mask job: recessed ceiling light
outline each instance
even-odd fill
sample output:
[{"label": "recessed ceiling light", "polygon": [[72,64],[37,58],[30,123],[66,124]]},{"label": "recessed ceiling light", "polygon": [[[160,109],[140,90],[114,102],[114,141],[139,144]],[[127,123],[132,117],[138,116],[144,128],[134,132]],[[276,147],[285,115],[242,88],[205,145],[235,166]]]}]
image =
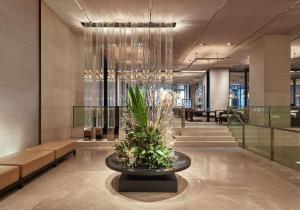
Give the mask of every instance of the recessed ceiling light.
[{"label": "recessed ceiling light", "polygon": [[200,46],[205,46],[207,44],[203,43],[200,43]]},{"label": "recessed ceiling light", "polygon": [[227,42],[228,47],[229,46],[232,46],[233,44],[229,42]]}]

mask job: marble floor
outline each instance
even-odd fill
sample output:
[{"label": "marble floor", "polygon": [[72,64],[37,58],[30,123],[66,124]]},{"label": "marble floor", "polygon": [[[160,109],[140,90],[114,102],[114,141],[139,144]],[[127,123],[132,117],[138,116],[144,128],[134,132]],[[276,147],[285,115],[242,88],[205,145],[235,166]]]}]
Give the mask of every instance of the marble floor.
[{"label": "marble floor", "polygon": [[61,210],[75,209],[84,210],[95,209],[112,210],[116,209],[123,210],[155,210],[159,209],[182,210],[187,209],[204,210],[208,209],[215,210],[221,209],[226,210],[258,210],[262,209],[271,210],[285,210],[300,209],[300,173],[286,168],[242,149],[230,148],[177,148],[192,158],[192,167],[178,174],[179,188],[179,193],[124,193],[120,194],[114,190],[115,181],[118,174],[106,167],[104,161],[106,156],[114,151],[110,149],[79,149],[76,157],[71,157],[27,184],[24,188],[13,193],[0,201],[0,210],[6,210],[23,209],[46,210],[50,209]]}]

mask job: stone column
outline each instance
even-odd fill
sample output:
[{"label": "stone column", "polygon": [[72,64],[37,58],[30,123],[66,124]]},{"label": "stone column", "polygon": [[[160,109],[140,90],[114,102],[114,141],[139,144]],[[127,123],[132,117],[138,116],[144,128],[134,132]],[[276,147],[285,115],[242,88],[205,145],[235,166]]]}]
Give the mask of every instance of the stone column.
[{"label": "stone column", "polygon": [[229,69],[211,69],[210,72],[210,109],[211,111],[220,110],[227,110],[227,108],[229,100]]},{"label": "stone column", "polygon": [[[271,109],[274,119],[271,119],[271,122],[276,123],[272,125],[283,127],[289,127],[290,123],[289,108],[287,108],[290,104],[290,59],[291,51],[290,49],[291,45],[289,36],[281,35],[270,35],[262,38],[253,43],[250,52],[250,80],[249,103],[250,107],[257,106],[279,106],[282,108],[277,108]],[[263,110],[261,114],[257,114],[259,109],[250,108],[249,118],[250,116],[250,122],[255,123],[263,124],[267,125],[270,119],[268,118],[269,110],[267,109]]]}]

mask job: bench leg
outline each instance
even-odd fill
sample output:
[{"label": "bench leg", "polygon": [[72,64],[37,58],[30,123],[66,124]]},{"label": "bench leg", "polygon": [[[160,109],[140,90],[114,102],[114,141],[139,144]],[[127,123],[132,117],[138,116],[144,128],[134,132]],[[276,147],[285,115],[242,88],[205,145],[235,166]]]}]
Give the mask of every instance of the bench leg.
[{"label": "bench leg", "polygon": [[56,167],[58,164],[58,160],[54,160],[53,165],[53,167]]},{"label": "bench leg", "polygon": [[76,150],[76,149],[72,151],[74,152],[72,152],[75,157],[76,153]]},{"label": "bench leg", "polygon": [[22,189],[24,186],[24,180],[22,178],[19,182],[18,187],[20,189]]}]

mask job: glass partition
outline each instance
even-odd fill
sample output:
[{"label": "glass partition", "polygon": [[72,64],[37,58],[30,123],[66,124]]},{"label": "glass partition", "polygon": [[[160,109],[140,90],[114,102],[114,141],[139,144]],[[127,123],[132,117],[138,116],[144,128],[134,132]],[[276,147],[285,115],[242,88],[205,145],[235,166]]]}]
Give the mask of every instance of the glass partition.
[{"label": "glass partition", "polygon": [[232,124],[228,125],[229,129],[236,141],[238,141],[240,146],[242,146],[243,142],[243,125],[241,124]]},{"label": "glass partition", "polygon": [[181,128],[185,127],[185,108],[183,107],[178,106],[178,107],[173,108],[174,117],[173,120],[172,124],[173,128]]},{"label": "glass partition", "polygon": [[245,148],[256,153],[261,155],[267,158],[271,158],[271,148],[270,150],[271,142],[271,132],[270,128],[261,126],[259,126],[245,125],[245,134],[244,132],[245,138]]},{"label": "glass partition", "polygon": [[73,107],[73,127],[84,127],[85,125],[85,120],[86,112],[84,107]]},{"label": "glass partition", "polygon": [[274,129],[274,159],[275,161],[280,163],[291,168],[298,170],[300,169],[300,132],[298,131],[292,131],[286,130]]},{"label": "glass partition", "polygon": [[109,107],[107,108],[108,112],[108,123],[107,121],[108,128],[114,128],[115,126],[115,107]]},{"label": "glass partition", "polygon": [[249,122],[250,124],[267,126],[271,126],[277,128],[285,128],[296,127],[300,127],[300,107],[294,106],[257,106],[253,107],[248,107]]},{"label": "glass partition", "polygon": [[[242,110],[237,108],[229,107],[227,112],[229,113],[228,118],[228,127],[234,137],[244,148],[262,156],[275,161],[286,166],[300,171],[300,128],[294,128],[300,125],[299,121],[300,111],[300,107],[249,107]],[[249,121],[245,113],[249,115]]]},{"label": "glass partition", "polygon": [[74,106],[73,109],[73,127],[91,128],[94,127],[103,127],[104,121],[103,122],[104,116],[104,107],[90,106]]},{"label": "glass partition", "polygon": [[270,108],[269,114],[269,118],[270,126],[280,128],[287,128],[291,127],[291,107],[270,107],[269,110]]},{"label": "glass partition", "polygon": [[253,107],[248,107],[249,111],[249,123],[252,124],[266,126],[270,125],[270,108],[268,107],[260,106],[257,106]]},{"label": "glass partition", "polygon": [[[125,106],[112,106],[105,108],[106,107],[90,106],[73,106],[73,128],[82,128],[84,131],[86,137],[87,133],[90,137],[96,133],[96,137],[101,135],[102,136],[98,138],[102,138],[103,134],[108,140],[108,138],[112,140],[118,134],[119,139],[125,138],[125,129],[124,131],[125,125],[123,119],[124,114],[126,113],[127,107]],[[174,119],[172,122],[174,128],[181,128],[185,127],[185,107],[176,107],[173,109],[174,113]],[[105,124],[105,119],[107,119]]]}]

